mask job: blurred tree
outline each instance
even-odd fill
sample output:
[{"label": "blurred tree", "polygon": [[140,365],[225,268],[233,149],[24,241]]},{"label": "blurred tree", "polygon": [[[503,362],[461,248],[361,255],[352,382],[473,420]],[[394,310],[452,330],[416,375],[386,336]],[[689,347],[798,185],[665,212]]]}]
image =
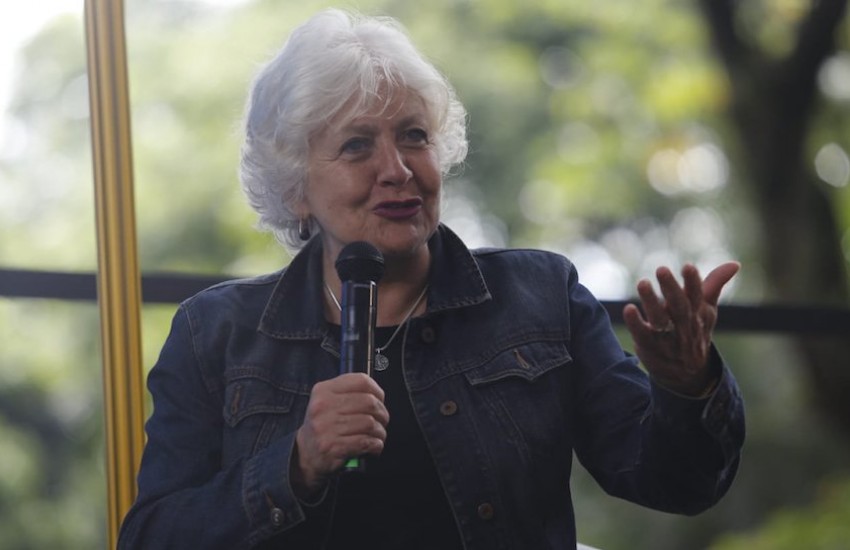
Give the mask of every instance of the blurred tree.
[{"label": "blurred tree", "polygon": [[[823,98],[818,92],[818,77],[825,62],[836,54],[837,34],[845,16],[847,0],[821,0],[809,2],[806,10],[801,2],[784,2],[778,7],[760,2],[741,3],[730,0],[699,0],[715,47],[725,69],[731,92],[729,110],[738,138],[740,163],[750,176],[740,180],[747,189],[759,221],[766,279],[778,299],[804,304],[850,305],[848,285],[848,262],[841,245],[843,229],[837,209],[836,189],[826,184],[846,185],[846,174],[842,181],[829,182],[817,176],[810,161],[813,144],[813,128]],[[797,339],[803,351],[816,403],[850,439],[850,372],[846,358],[850,356],[850,340],[843,336],[806,335]],[[832,163],[847,163],[846,152],[839,148],[839,158]]]}]

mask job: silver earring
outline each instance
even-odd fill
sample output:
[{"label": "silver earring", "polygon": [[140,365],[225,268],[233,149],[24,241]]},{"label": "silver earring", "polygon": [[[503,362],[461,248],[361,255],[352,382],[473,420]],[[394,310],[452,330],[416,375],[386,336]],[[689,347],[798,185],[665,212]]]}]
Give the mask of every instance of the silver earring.
[{"label": "silver earring", "polygon": [[310,226],[307,218],[300,218],[298,224],[298,232],[299,238],[303,241],[308,241],[311,236]]}]

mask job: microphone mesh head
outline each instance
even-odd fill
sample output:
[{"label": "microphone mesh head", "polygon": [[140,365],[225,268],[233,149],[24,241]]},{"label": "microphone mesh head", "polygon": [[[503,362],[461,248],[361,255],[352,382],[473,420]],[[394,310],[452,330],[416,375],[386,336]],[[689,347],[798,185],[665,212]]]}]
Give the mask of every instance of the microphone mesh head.
[{"label": "microphone mesh head", "polygon": [[368,242],[362,241],[356,241],[345,246],[341,251],[335,263],[336,270],[341,281],[347,281],[364,282],[369,281],[378,282],[384,273],[384,259],[380,251]]}]

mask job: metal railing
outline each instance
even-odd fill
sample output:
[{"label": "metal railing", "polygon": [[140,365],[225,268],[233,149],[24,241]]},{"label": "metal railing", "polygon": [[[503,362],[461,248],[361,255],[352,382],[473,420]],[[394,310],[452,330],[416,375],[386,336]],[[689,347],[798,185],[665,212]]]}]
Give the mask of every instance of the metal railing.
[{"label": "metal railing", "polygon": [[[850,308],[815,306],[791,304],[721,304],[717,330],[733,332],[760,332],[802,334],[850,334]],[[96,274],[13,269],[0,269],[0,296],[19,298],[43,298],[65,300],[92,301],[97,299]],[[225,276],[169,273],[150,273],[141,275],[141,291],[143,303],[175,304],[212,285],[230,278]],[[620,300],[603,300],[602,302],[615,324],[622,324],[622,309],[630,301]]]}]

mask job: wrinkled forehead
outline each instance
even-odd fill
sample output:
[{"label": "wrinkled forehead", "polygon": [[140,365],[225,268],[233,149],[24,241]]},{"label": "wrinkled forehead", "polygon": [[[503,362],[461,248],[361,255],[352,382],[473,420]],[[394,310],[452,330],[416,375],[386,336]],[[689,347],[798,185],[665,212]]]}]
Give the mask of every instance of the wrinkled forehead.
[{"label": "wrinkled forehead", "polygon": [[377,120],[390,120],[396,118],[400,115],[406,118],[414,118],[433,128],[436,121],[424,98],[415,91],[402,87],[384,87],[379,93],[373,93],[355,92],[346,100],[334,114],[326,118],[323,124],[318,127],[311,137],[310,142],[314,141],[322,136],[364,123],[373,123]]},{"label": "wrinkled forehead", "polygon": [[343,104],[339,110],[328,122],[329,126],[338,128],[347,126],[355,122],[359,119],[391,119],[397,117],[403,111],[408,114],[415,111],[426,120],[422,121],[431,124],[433,117],[425,100],[422,96],[413,90],[404,87],[384,85],[376,92],[356,92]]}]

